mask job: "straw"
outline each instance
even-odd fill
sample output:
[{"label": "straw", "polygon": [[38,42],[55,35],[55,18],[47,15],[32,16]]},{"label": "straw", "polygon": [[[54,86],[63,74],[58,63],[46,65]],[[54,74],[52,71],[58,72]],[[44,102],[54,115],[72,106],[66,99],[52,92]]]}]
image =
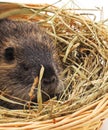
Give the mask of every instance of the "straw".
[{"label": "straw", "polygon": [[[63,70],[61,73],[61,77],[63,77],[63,81],[65,89],[59,100],[53,99],[50,100],[46,103],[42,103],[41,86],[41,80],[44,72],[44,68],[42,66],[39,79],[35,76],[33,87],[32,85],[29,95],[31,99],[34,94],[34,90],[38,85],[38,106],[31,110],[10,110],[3,108],[0,109],[0,122],[5,124],[0,124],[0,129],[4,129],[11,130],[9,129],[22,130],[30,129],[47,130],[60,130],[64,129],[73,130],[98,130],[100,127],[104,119],[108,117],[108,83],[108,32],[107,25],[105,25],[106,20],[96,22],[95,19],[91,20],[90,17],[88,18],[89,13],[87,13],[87,18],[84,13],[79,13],[75,11],[77,10],[84,11],[84,9],[76,8],[78,9],[68,9],[64,7],[58,8],[53,5],[44,4],[42,5],[31,5],[2,3],[0,5],[0,18],[4,18],[7,17],[14,20],[21,20],[32,21],[36,22],[42,26],[50,36],[54,39],[53,42],[57,47]],[[1,96],[3,100],[8,100]],[[90,10],[93,11],[93,9]]]}]

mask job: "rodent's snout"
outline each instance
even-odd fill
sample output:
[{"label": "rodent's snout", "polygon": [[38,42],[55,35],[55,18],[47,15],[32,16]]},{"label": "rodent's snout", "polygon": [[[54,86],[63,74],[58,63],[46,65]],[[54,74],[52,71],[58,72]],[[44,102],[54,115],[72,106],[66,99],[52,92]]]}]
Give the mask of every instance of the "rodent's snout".
[{"label": "rodent's snout", "polygon": [[42,82],[42,87],[44,91],[45,89],[45,91],[48,95],[53,94],[54,94],[58,84],[58,77],[57,79],[56,75],[53,75],[49,77],[43,77]]},{"label": "rodent's snout", "polygon": [[42,83],[42,90],[48,94],[49,95],[50,95],[54,94],[58,85],[59,80],[57,75],[53,67],[51,66],[45,66],[45,69],[41,83]]},{"label": "rodent's snout", "polygon": [[[58,94],[57,89],[59,85],[58,86],[59,82],[59,79],[57,74],[55,73],[57,73],[53,66],[49,65],[44,66],[43,64],[44,68],[44,71],[41,82],[41,86],[42,98],[43,103],[44,102],[50,99],[51,98],[52,98]],[[35,96],[32,100],[32,102],[37,102],[37,95],[35,95]]]},{"label": "rodent's snout", "polygon": [[43,77],[42,82],[42,86],[55,85],[55,87],[58,82],[57,76],[56,75],[52,75],[49,77]]}]

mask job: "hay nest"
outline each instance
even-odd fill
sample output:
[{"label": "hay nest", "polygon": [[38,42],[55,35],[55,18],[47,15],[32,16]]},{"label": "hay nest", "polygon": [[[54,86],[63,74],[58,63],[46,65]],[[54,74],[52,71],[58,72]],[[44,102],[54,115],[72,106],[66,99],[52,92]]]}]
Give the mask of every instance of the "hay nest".
[{"label": "hay nest", "polygon": [[[84,130],[82,129],[91,130],[95,130],[99,129],[101,125],[103,120],[108,117],[108,56],[108,33],[107,26],[105,26],[104,21],[96,22],[80,14],[73,13],[73,9],[58,8],[52,5],[42,4],[44,5],[30,5],[18,4],[0,3],[0,18],[8,17],[14,19],[26,20],[35,21],[42,25],[53,38],[55,43],[58,48],[61,61],[63,65],[63,71],[61,75],[66,77],[62,80],[64,80],[65,88],[64,92],[59,101],[52,99],[45,104],[43,104],[43,110],[39,111],[38,107],[32,110],[9,110],[5,108],[0,107],[0,129],[14,130],[25,130],[29,129],[38,130],[60,130],[64,129],[71,130]],[[3,98],[2,95],[0,98]]]}]

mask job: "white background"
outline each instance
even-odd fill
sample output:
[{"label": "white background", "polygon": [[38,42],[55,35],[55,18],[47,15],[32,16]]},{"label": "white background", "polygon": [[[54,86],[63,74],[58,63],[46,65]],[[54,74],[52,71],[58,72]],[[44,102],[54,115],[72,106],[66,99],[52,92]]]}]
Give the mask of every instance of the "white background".
[{"label": "white background", "polygon": [[[73,5],[72,1],[74,1],[80,8],[85,9],[94,9],[98,8],[102,9],[103,7],[103,14],[100,15],[100,12],[98,11],[99,12],[95,11],[91,13],[95,13],[97,17],[97,21],[104,20],[108,18],[108,3],[107,5],[108,1],[107,0],[60,0],[62,1],[58,3],[57,6],[62,6],[69,1],[71,2],[67,5],[70,6],[68,7],[75,8],[75,5]],[[42,3],[40,4],[44,3],[47,3],[52,4],[56,2],[58,0],[0,0],[0,2],[10,2],[25,3],[29,3],[33,4],[34,3]],[[104,122],[104,124],[101,129],[102,130],[108,130],[108,120],[107,118]],[[89,11],[88,13],[90,13]]]},{"label": "white background", "polygon": [[[71,2],[68,4],[70,7],[73,7],[72,1],[74,1],[80,8],[84,8],[88,9],[88,8],[92,9],[101,8],[102,9],[103,7],[103,13],[100,17],[100,12],[95,11],[92,13],[95,13],[97,17],[97,21],[107,19],[108,17],[108,12],[107,14],[108,10],[108,3],[107,5],[108,1],[107,0],[61,0],[58,5],[61,6],[65,3],[67,3],[69,1]],[[11,2],[26,3],[48,3],[52,4],[56,2],[58,0],[0,0],[0,2]]]}]

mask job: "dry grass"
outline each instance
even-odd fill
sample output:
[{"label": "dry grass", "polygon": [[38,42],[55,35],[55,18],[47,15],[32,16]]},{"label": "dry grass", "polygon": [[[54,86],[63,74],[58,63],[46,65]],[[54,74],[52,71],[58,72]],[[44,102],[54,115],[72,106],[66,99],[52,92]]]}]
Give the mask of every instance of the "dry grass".
[{"label": "dry grass", "polygon": [[62,62],[64,70],[61,74],[61,77],[65,75],[64,82],[66,88],[60,100],[58,101],[52,99],[45,104],[42,105],[40,99],[40,109],[37,107],[32,110],[8,110],[4,108],[0,108],[0,122],[5,124],[0,124],[0,129],[4,129],[13,130],[21,130],[31,129],[46,130],[60,130],[64,129],[73,130],[95,130],[99,129],[104,118],[108,117],[108,93],[107,95],[108,89],[108,32],[107,27],[104,23],[105,21],[96,22],[83,15],[73,13],[73,9],[57,8],[52,5],[32,5],[12,4],[0,3],[0,18],[9,17],[15,19],[35,21],[42,25],[54,39],[54,43],[57,45],[59,52],[60,58]]}]

